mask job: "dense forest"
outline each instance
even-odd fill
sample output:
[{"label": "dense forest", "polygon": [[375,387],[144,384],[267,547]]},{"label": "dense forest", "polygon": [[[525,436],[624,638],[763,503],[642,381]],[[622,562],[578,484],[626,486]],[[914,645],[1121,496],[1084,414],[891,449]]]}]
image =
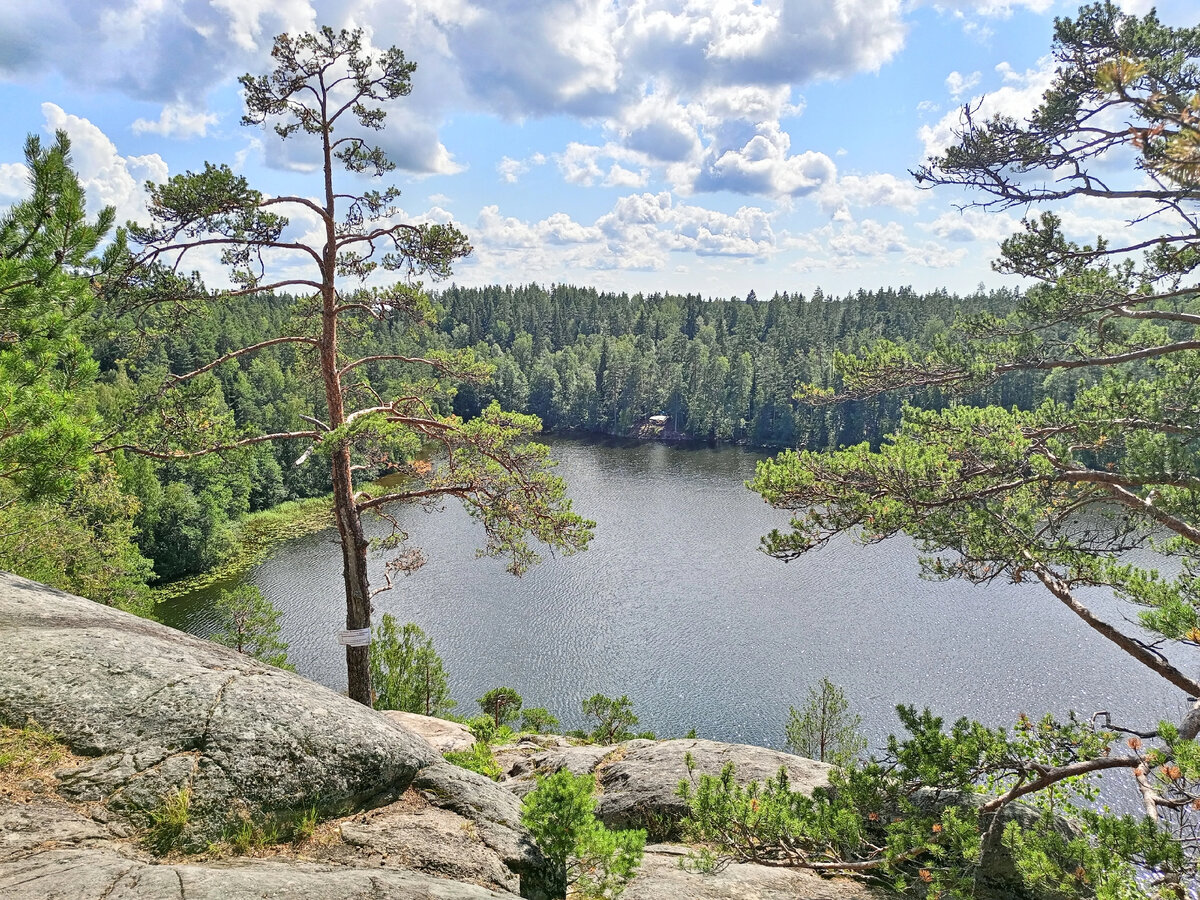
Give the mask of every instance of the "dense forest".
[{"label": "dense forest", "polygon": [[[1005,289],[966,296],[885,289],[842,297],[778,293],[767,301],[676,295],[613,294],[562,285],[532,286],[448,289],[433,296],[435,317],[424,329],[393,322],[373,323],[352,339],[372,354],[427,354],[466,349],[492,366],[491,376],[476,383],[442,383],[436,397],[444,410],[471,419],[490,403],[539,416],[547,429],[620,435],[638,434],[651,415],[669,415],[666,437],[826,449],[867,441],[874,446],[898,425],[904,396],[894,394],[822,405],[803,404],[793,396],[802,384],[838,385],[832,359],[884,337],[919,348],[934,345],[960,315],[1005,314],[1018,298]],[[135,505],[133,540],[140,554],[152,562],[156,580],[170,580],[211,567],[227,549],[231,524],[247,513],[330,491],[326,469],[296,464],[307,444],[299,439],[267,443],[193,459],[157,460],[144,455],[115,454],[116,483]],[[132,421],[169,373],[182,374],[236,349],[285,332],[306,301],[285,295],[254,295],[199,307],[186,317],[159,321],[111,311],[97,313],[88,344],[100,370],[95,388],[97,407],[106,422]],[[197,429],[196,411],[204,409],[212,434],[275,433],[292,431],[308,416],[322,416],[324,401],[311,375],[311,362],[291,344],[263,348],[216,368],[179,399],[175,424]],[[1031,374],[1004,381],[971,397],[974,402],[1029,408],[1051,391],[1060,394],[1074,390],[1074,379],[1049,382]],[[384,394],[412,373],[382,365],[365,367],[356,390]],[[152,443],[170,408],[140,425],[142,443]],[[942,396],[925,391],[910,400],[937,407]],[[362,460],[385,475],[387,460]]]}]

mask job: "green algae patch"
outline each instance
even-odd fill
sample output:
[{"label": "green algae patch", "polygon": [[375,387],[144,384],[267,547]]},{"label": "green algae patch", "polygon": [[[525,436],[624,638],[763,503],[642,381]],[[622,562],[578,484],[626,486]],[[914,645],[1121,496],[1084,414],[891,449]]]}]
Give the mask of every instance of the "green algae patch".
[{"label": "green algae patch", "polygon": [[270,509],[248,515],[235,526],[233,549],[218,566],[206,572],[184,578],[155,588],[152,595],[156,604],[204,590],[214,585],[233,581],[264,561],[275,548],[286,541],[321,531],[333,525],[331,497],[323,497],[286,502]]}]

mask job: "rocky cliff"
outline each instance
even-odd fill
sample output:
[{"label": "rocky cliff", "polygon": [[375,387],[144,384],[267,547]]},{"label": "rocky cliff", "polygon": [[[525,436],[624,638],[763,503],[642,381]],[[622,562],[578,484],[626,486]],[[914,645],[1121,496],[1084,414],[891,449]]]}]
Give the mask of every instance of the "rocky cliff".
[{"label": "rocky cliff", "polygon": [[[9,575],[0,575],[0,722],[17,728],[36,722],[36,733],[62,749],[52,765],[0,766],[0,896],[13,900],[153,898],[421,898],[550,897],[562,894],[561,878],[520,825],[520,797],[540,774],[563,768],[596,772],[602,792],[598,813],[612,826],[647,826],[658,841],[674,840],[682,810],[673,792],[684,772],[683,753],[691,751],[701,771],[717,772],[730,759],[744,778],[769,776],[786,764],[796,784],[817,786],[827,770],[820,764],[768,750],[704,741],[633,741],[614,747],[573,747],[560,739],[544,738],[510,748],[500,755],[509,777],[499,784],[444,762],[435,746],[412,729],[427,731],[435,743],[455,739],[451,728],[371,711],[321,686],[172,629]],[[680,846],[651,844],[641,873],[627,889],[626,898],[778,898],[824,900],[873,896],[858,884],[794,871],[734,865],[711,877],[679,869]]]}]

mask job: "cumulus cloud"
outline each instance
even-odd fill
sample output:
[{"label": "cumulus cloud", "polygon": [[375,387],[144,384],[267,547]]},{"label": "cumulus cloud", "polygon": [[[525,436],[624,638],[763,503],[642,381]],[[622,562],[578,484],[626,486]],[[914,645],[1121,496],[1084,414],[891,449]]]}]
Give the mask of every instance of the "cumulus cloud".
[{"label": "cumulus cloud", "polygon": [[495,204],[482,208],[471,236],[476,249],[474,264],[484,271],[503,271],[519,264],[525,271],[558,272],[585,269],[595,271],[622,270],[659,271],[668,268],[672,254],[689,254],[697,257],[760,260],[769,258],[783,248],[767,211],[747,205],[730,214],[676,201],[668,191],[629,194],[618,199],[610,210],[590,224],[579,222],[561,211],[533,223],[502,214]]},{"label": "cumulus cloud", "polygon": [[131,124],[134,134],[154,133],[165,137],[181,139],[205,136],[210,125],[215,125],[219,118],[214,114],[192,109],[182,104],[166,104],[162,109],[158,120],[137,119]]},{"label": "cumulus cloud", "polygon": [[1043,13],[1054,5],[1054,0],[935,0],[935,4],[938,9],[950,11],[957,14],[972,13],[980,16],[1006,18],[1012,15],[1014,10],[1024,8],[1036,13]]},{"label": "cumulus cloud", "polygon": [[29,172],[26,166],[20,163],[2,163],[0,167],[0,199],[9,200],[16,200],[29,195]]},{"label": "cumulus cloud", "polygon": [[514,159],[505,155],[496,166],[497,171],[505,183],[515,183],[519,181],[520,177],[530,171],[531,167],[544,164],[547,160],[543,154],[537,153],[524,159]]},{"label": "cumulus cloud", "polygon": [[258,66],[275,33],[311,28],[316,16],[307,0],[185,0],[169,3],[150,0],[11,0],[0,6],[0,73],[18,77],[52,70],[85,89],[112,88],[139,99],[163,102],[200,101],[211,86],[226,80],[231,72],[244,72],[251,63]]},{"label": "cumulus cloud", "polygon": [[921,226],[943,241],[957,242],[984,241],[994,245],[1013,233],[1019,226],[1018,220],[1009,214],[977,209],[967,209],[960,211],[952,211],[944,213],[931,222]]},{"label": "cumulus cloud", "polygon": [[[1008,63],[1001,63],[996,68],[1004,83],[999,89],[971,99],[970,104],[973,109],[978,108],[974,115],[977,121],[983,121],[997,115],[1023,120],[1040,105],[1042,97],[1054,78],[1055,64],[1052,57],[1047,56],[1039,60],[1036,67],[1022,72],[1015,71]],[[948,147],[955,143],[955,133],[963,127],[963,109],[959,107],[948,112],[935,124],[922,126],[918,131],[928,156],[940,155]]]},{"label": "cumulus cloud", "polygon": [[947,77],[945,81],[946,88],[952,96],[956,99],[966,92],[974,88],[980,83],[982,75],[978,70],[965,76],[957,71],[952,71]]},{"label": "cumulus cloud", "polygon": [[725,190],[737,193],[785,196],[802,196],[814,192],[836,177],[836,164],[824,153],[809,151],[794,155],[790,153],[790,136],[774,123],[763,123],[757,128],[757,132],[742,145],[722,150],[715,147],[710,151],[693,186],[696,191],[712,191]]},{"label": "cumulus cloud", "polygon": [[843,208],[888,207],[908,212],[916,212],[922,194],[909,178],[902,179],[889,173],[875,173],[866,175],[848,175],[830,182],[820,191],[819,198],[822,209],[827,213],[832,214]]},{"label": "cumulus cloud", "polygon": [[[673,185],[686,191],[701,173],[700,159],[709,156],[708,182],[729,171],[733,184],[763,183],[769,193],[805,191],[813,161],[798,154],[772,177],[751,177],[748,170],[764,167],[747,140],[729,144],[713,133],[711,121],[733,116],[767,132],[801,108],[792,88],[815,79],[876,70],[898,52],[906,38],[902,0],[713,0],[703,3],[668,0],[552,0],[532,5],[519,0],[328,0],[321,4],[319,21],[338,27],[358,25],[380,46],[403,34],[406,47],[421,47],[412,94],[389,109],[391,120],[380,141],[403,170],[447,174],[461,169],[436,134],[452,109],[468,108],[509,117],[568,115],[596,121],[624,148],[643,155],[640,165],[614,158],[591,182],[623,187],[645,182],[641,170],[647,164],[671,167]],[[208,91],[242,71],[266,71],[272,35],[309,29],[319,20],[314,0],[37,0],[12,0],[0,10],[0,76],[53,70],[90,88],[110,88],[166,105],[159,120],[138,120],[137,130],[183,137],[200,134],[212,123],[201,110]],[[265,134],[265,158],[270,165],[303,169],[310,163],[302,148],[272,148]]]},{"label": "cumulus cloud", "polygon": [[146,180],[161,182],[167,178],[167,165],[158,154],[122,157],[112,141],[95,125],[87,119],[66,113],[60,106],[46,102],[41,107],[48,131],[65,130],[70,138],[75,169],[87,194],[88,212],[94,214],[107,205],[115,206],[118,221],[145,219],[147,198],[143,186]]}]

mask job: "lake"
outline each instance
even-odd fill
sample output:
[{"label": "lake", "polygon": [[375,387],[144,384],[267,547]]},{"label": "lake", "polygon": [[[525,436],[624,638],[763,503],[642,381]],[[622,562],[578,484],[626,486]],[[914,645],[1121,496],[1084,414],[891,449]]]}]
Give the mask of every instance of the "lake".
[{"label": "lake", "polygon": [[[433,640],[448,670],[459,713],[476,714],[475,698],[499,684],[514,687],[529,706],[544,705],[568,727],[583,725],[579,701],[597,692],[631,697],[643,728],[678,737],[695,727],[701,737],[781,747],[788,705],[801,705],[808,688],[824,675],[843,688],[874,746],[897,728],[896,703],[928,706],[948,720],[965,715],[993,724],[1009,724],[1020,714],[1110,711],[1122,723],[1138,727],[1183,714],[1180,693],[1091,631],[1038,584],[931,582],[919,579],[915,549],[905,538],[865,547],[846,539],[786,565],[757,551],[759,536],[788,519],[743,486],[762,454],[739,448],[693,448],[650,443],[600,442],[557,438],[551,441],[577,510],[598,523],[591,547],[584,554],[547,559],[519,580],[503,572],[503,561],[475,558],[483,534],[455,504],[435,513],[404,507],[400,520],[431,561],[375,600],[376,617],[385,612],[420,625]],[[340,556],[331,530],[289,542],[247,577],[282,611],[283,636],[298,672],[339,690],[345,690],[344,652],[335,639],[344,622]],[[162,611],[167,623],[204,636],[213,628],[207,595],[179,598]],[[1104,596],[1088,596],[1089,603],[1115,621],[1134,612]],[[382,558],[373,562],[373,583],[382,583]],[[1173,660],[1193,673],[1200,658]]]}]

